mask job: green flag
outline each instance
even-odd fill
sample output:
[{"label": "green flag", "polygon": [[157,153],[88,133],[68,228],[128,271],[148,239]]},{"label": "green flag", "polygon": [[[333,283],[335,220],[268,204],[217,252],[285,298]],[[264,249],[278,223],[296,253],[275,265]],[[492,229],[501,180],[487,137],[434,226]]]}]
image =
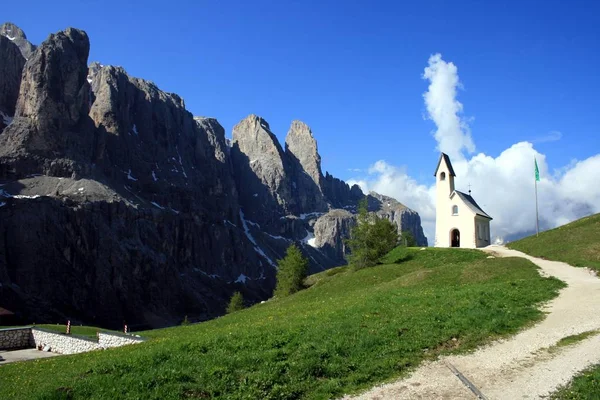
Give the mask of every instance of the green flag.
[{"label": "green flag", "polygon": [[537,161],[534,157],[535,169],[535,179],[536,181],[540,181],[538,165],[537,166]]}]

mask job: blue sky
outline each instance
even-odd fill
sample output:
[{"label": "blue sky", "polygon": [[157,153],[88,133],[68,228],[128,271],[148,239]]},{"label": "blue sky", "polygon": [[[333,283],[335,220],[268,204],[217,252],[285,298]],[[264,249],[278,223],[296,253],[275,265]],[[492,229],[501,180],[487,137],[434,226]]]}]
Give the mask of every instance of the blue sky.
[{"label": "blue sky", "polygon": [[124,66],[131,75],[154,81],[161,89],[181,94],[192,114],[217,117],[230,136],[232,126],[251,112],[263,116],[282,142],[293,118],[305,121],[314,131],[326,170],[343,179],[361,179],[361,172],[380,159],[403,170],[420,184],[431,185],[437,159],[434,122],[428,118],[423,98],[429,83],[421,77],[431,55],[437,53],[457,67],[462,85],[457,98],[465,106],[461,118],[468,123],[477,151],[495,157],[520,141],[534,141],[535,150],[545,155],[548,172],[566,166],[574,159],[583,160],[600,153],[600,75],[597,68],[600,55],[600,6],[597,2],[521,1],[496,2],[478,1],[187,1],[50,1],[7,2],[3,7],[3,19],[18,24],[36,45],[42,42],[48,34],[71,26],[87,30],[91,40],[90,61]]}]

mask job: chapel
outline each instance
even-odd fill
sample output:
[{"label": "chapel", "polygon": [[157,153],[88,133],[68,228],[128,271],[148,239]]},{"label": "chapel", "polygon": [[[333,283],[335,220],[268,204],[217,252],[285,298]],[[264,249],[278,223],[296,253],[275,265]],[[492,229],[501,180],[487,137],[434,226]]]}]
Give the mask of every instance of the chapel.
[{"label": "chapel", "polygon": [[434,175],[436,179],[436,218],[435,247],[449,247],[472,248],[484,247],[490,245],[490,222],[492,218],[479,206],[471,195],[471,191],[467,194],[456,190],[454,181],[456,176],[448,155],[441,153]]}]

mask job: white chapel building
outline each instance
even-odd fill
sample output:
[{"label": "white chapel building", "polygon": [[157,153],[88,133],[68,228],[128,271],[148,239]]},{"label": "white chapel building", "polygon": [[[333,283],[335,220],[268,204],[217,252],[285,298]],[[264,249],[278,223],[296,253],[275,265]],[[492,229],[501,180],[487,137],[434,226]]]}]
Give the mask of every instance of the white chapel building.
[{"label": "white chapel building", "polygon": [[435,247],[452,247],[471,248],[484,247],[490,245],[490,222],[492,218],[481,209],[470,194],[466,194],[455,189],[454,180],[456,176],[448,155],[441,153],[435,173],[436,179],[436,220]]}]

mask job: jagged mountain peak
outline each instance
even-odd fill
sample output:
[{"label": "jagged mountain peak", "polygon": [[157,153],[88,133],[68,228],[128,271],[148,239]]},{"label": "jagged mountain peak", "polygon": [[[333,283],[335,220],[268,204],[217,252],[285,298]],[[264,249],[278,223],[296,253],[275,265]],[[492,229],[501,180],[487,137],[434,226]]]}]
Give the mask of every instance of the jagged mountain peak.
[{"label": "jagged mountain peak", "polygon": [[16,25],[10,22],[4,22],[0,27],[0,35],[6,36],[10,40],[14,40],[18,38],[21,39],[27,39],[27,38],[23,30]]},{"label": "jagged mountain peak", "polygon": [[[0,298],[12,297],[9,306],[37,316],[64,315],[66,305],[72,317],[117,324],[124,319],[155,325],[170,324],[183,315],[194,313],[198,319],[218,315],[234,290],[243,290],[251,302],[268,297],[275,281],[274,260],[281,258],[290,243],[296,242],[310,258],[312,272],[344,263],[344,239],[350,231],[357,202],[364,196],[361,190],[327,174],[323,177],[316,139],[307,123],[293,120],[285,142],[285,152],[265,119],[252,113],[234,127],[232,145],[225,138],[225,131],[215,118],[193,117],[178,95],[162,91],[154,83],[128,75],[124,68],[92,62],[88,66],[89,40],[85,32],[72,28],[51,35],[26,61],[14,42],[0,34],[0,61],[22,61],[7,74],[0,63],[0,95],[13,93],[7,104],[18,104],[17,111],[0,136],[0,235],[6,239],[0,243],[0,254],[11,254],[11,258],[0,258]],[[417,213],[384,207],[383,211],[391,219],[410,228],[421,228]],[[58,281],[69,289],[65,292],[54,291]],[[23,293],[12,293],[13,283],[24,289]]]},{"label": "jagged mountain peak", "polygon": [[25,59],[29,58],[35,49],[36,47],[28,41],[26,36],[23,30],[13,23],[7,22],[0,25],[0,36],[4,36],[6,37],[18,46],[21,53]]},{"label": "jagged mountain peak", "polygon": [[[237,130],[238,133],[247,132],[253,132],[257,134],[263,131],[269,134],[269,136],[278,146],[279,144],[276,138],[272,132],[269,123],[263,118],[255,114],[250,114],[245,118],[240,121],[234,128],[234,134]],[[234,139],[235,142],[235,136]]]}]

